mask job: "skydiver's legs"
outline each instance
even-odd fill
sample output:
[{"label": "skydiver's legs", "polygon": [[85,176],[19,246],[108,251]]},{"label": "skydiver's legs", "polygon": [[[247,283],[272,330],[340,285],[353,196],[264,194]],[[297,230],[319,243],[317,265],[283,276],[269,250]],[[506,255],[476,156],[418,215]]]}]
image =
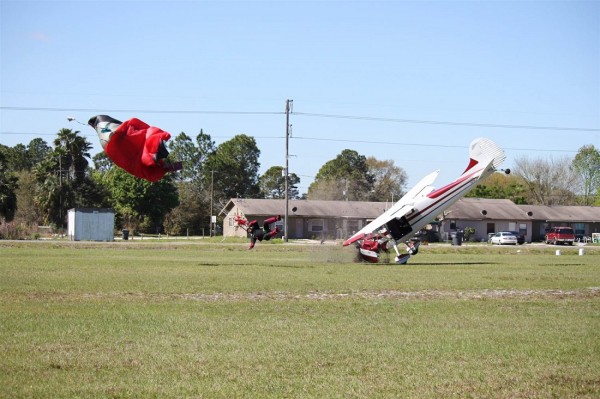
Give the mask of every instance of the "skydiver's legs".
[{"label": "skydiver's legs", "polygon": [[256,237],[253,235],[252,234],[251,239],[250,245],[248,249],[251,250],[255,245],[256,241]]},{"label": "skydiver's legs", "polygon": [[273,237],[280,231],[279,228],[276,227],[276,228],[265,234],[264,240],[265,239],[267,241],[271,239]]},{"label": "skydiver's legs", "polygon": [[169,172],[173,172],[183,169],[183,164],[179,161],[175,162],[171,162],[167,160],[169,153],[166,147],[165,141],[161,140],[159,144],[157,152],[154,156],[156,164],[162,167],[165,171]]},{"label": "skydiver's legs", "polygon": [[281,216],[277,215],[278,216],[274,216],[265,220],[264,219],[263,229],[266,231],[270,231],[270,224],[274,223],[280,220],[281,220]]},{"label": "skydiver's legs", "polygon": [[178,162],[169,163],[165,162],[162,167],[164,168],[162,169],[168,172],[174,172],[180,170],[184,169],[183,168],[182,162]]},{"label": "skydiver's legs", "polygon": [[277,234],[280,230],[276,227],[272,229],[270,225],[277,222],[277,221],[281,220],[281,216],[277,215],[267,219],[264,221],[263,228],[265,235],[264,239],[268,241],[269,240]]}]

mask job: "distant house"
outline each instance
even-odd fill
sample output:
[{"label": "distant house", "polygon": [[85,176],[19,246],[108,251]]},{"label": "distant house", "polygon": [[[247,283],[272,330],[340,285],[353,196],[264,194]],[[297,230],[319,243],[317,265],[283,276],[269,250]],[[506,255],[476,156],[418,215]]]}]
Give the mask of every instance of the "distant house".
[{"label": "distant house", "polygon": [[[578,206],[547,206],[517,205],[506,199],[462,198],[438,216],[438,223],[432,223],[433,231],[439,231],[442,240],[447,240],[451,232],[469,227],[476,229],[473,238],[477,241],[487,241],[489,233],[504,231],[517,231],[524,235],[527,242],[544,240],[545,228],[557,226],[571,226],[579,237],[588,237],[600,231],[600,207]],[[290,200],[289,203],[288,238],[293,239],[311,238],[315,239],[328,238],[344,239],[350,236],[389,208],[393,204],[388,202]],[[277,225],[283,231],[285,211],[285,200],[235,198],[229,201],[220,213],[224,217],[223,236],[246,236],[246,232],[234,226],[234,215],[240,215],[249,220],[257,219],[260,224],[265,218],[275,215],[281,215],[282,219]]]},{"label": "distant house", "polygon": [[532,242],[532,218],[527,215],[527,211],[514,204],[511,200],[502,199],[462,198],[444,212],[440,217],[442,221],[441,233],[444,240],[444,235],[456,230],[463,230],[468,227],[475,228],[474,239],[477,241],[487,241],[488,234],[503,231],[517,231],[525,237],[525,241]]},{"label": "distant house", "polygon": [[[295,200],[289,201],[288,239],[300,239],[311,238],[315,239],[330,238],[345,238],[357,231],[392,205],[391,203],[379,202]],[[257,219],[260,224],[264,218],[276,215],[282,215],[282,220],[277,224],[283,233],[285,210],[285,200],[273,199],[249,199],[238,198],[230,200],[222,210],[220,214],[224,216],[223,236],[246,236],[246,232],[240,228],[236,229],[234,225],[234,215],[240,215],[249,220]]]},{"label": "distant house", "polygon": [[576,238],[581,240],[586,237],[591,237],[593,233],[600,233],[600,207],[594,206],[552,206],[530,205],[518,205],[519,208],[523,209],[532,221],[533,241],[541,241],[544,239],[546,228],[565,226],[572,227],[576,234]]},{"label": "distant house", "polygon": [[600,207],[586,206],[553,206],[531,205],[516,205],[511,200],[502,199],[462,198],[440,215],[442,240],[446,240],[448,234],[456,230],[463,230],[469,226],[475,229],[474,240],[479,241],[487,240],[488,234],[503,231],[516,231],[523,235],[526,242],[544,241],[546,228],[558,226],[568,226],[573,228],[579,240],[600,232]]}]

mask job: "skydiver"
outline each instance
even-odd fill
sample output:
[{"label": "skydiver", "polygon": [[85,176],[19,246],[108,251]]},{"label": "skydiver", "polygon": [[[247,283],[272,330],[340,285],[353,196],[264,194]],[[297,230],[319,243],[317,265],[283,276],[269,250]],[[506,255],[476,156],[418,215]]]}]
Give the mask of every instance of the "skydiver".
[{"label": "skydiver", "polygon": [[123,122],[106,115],[98,115],[89,119],[88,124],[96,130],[103,150],[112,162],[134,176],[153,182],[160,180],[167,172],[174,172],[182,169],[182,162],[172,162],[167,158],[169,154],[166,144],[171,135],[161,129],[150,126],[136,117]]},{"label": "skydiver", "polygon": [[263,239],[267,241],[276,235],[280,230],[277,226],[271,229],[271,224],[281,220],[281,216],[277,215],[264,220],[262,229],[258,224],[257,219],[249,222],[245,219],[239,216],[235,216],[235,220],[238,224],[241,227],[249,233],[251,241],[248,250],[252,249],[255,245],[256,241],[263,241]]}]

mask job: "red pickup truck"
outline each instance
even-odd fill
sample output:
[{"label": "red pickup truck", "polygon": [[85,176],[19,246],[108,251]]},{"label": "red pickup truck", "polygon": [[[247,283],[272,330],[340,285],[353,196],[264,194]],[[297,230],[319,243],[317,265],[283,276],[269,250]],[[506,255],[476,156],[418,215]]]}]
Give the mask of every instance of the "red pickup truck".
[{"label": "red pickup truck", "polygon": [[555,227],[553,228],[547,229],[545,237],[545,242],[548,244],[566,244],[573,245],[575,239],[575,235],[573,229],[569,227]]}]

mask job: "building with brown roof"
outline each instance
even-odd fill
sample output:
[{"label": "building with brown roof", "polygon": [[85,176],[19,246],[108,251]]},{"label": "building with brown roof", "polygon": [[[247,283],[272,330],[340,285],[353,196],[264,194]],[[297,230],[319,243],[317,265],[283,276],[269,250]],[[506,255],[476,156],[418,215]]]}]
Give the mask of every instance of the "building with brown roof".
[{"label": "building with brown roof", "polygon": [[[600,207],[580,206],[549,206],[517,205],[506,199],[462,198],[437,217],[437,223],[433,223],[433,230],[439,232],[441,240],[447,240],[452,232],[470,227],[475,229],[472,239],[479,241],[487,241],[489,233],[504,231],[516,231],[521,233],[527,242],[543,241],[546,228],[557,226],[568,226],[574,229],[579,238],[589,237],[600,232]],[[387,202],[293,200],[289,202],[288,238],[293,239],[343,239],[350,236],[389,208],[393,203]],[[224,217],[223,236],[247,236],[243,229],[235,228],[234,216],[240,215],[249,220],[257,219],[260,224],[264,219],[274,215],[281,215],[283,219],[276,224],[283,232],[285,208],[285,199],[250,199],[236,198],[229,201],[220,213]]]},{"label": "building with brown roof", "polygon": [[596,206],[552,206],[530,205],[517,205],[525,211],[532,221],[533,241],[540,241],[544,239],[546,228],[565,226],[572,227],[578,240],[582,240],[586,238],[591,238],[593,233],[600,233],[600,207]]},{"label": "building with brown roof", "polygon": [[442,221],[441,228],[442,239],[446,238],[444,235],[456,230],[463,230],[469,227],[476,229],[473,238],[475,241],[487,241],[489,234],[501,231],[514,231],[518,232],[525,237],[525,242],[531,242],[533,237],[532,232],[532,219],[527,215],[527,211],[514,204],[511,200],[501,199],[462,198],[446,210],[440,217]]},{"label": "building with brown roof", "polygon": [[[391,203],[377,202],[337,201],[302,200],[290,200],[289,204],[288,239],[299,239],[310,238],[314,239],[331,238],[345,238],[357,231],[392,205]],[[220,213],[224,217],[223,236],[245,236],[246,232],[240,228],[235,229],[234,216],[240,215],[250,221],[256,219],[261,225],[263,219],[276,215],[281,215],[283,219],[276,224],[283,231],[285,208],[285,199],[252,199],[236,198],[229,201]]]}]

